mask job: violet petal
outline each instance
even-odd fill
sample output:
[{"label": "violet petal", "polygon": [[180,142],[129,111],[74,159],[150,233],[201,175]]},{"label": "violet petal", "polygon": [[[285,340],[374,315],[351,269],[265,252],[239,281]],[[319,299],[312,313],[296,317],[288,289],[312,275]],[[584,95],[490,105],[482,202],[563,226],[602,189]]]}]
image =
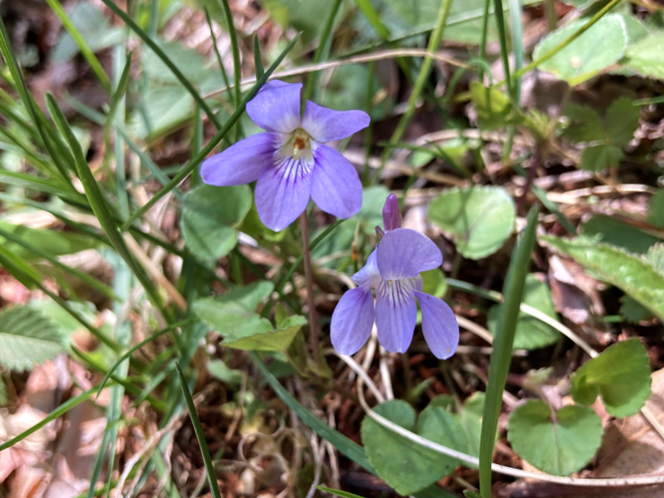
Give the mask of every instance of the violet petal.
[{"label": "violet petal", "polygon": [[257,180],[263,170],[273,164],[274,156],[277,149],[278,135],[271,133],[258,133],[238,142],[220,153],[206,159],[201,163],[200,173],[204,182],[211,185],[220,186],[232,186],[250,183]]},{"label": "violet petal", "polygon": [[376,251],[374,250],[368,257],[366,265],[352,276],[351,278],[359,287],[366,284],[371,285],[376,285],[380,283],[381,279],[376,262]]},{"label": "violet petal", "polygon": [[312,165],[304,160],[298,160],[289,157],[283,158],[279,163],[264,170],[257,181],[255,192],[255,201],[259,217],[265,226],[275,231],[281,231],[296,219],[306,209],[311,193],[311,188],[313,176]]},{"label": "violet petal", "polygon": [[442,255],[438,247],[428,238],[415,230],[400,228],[387,232],[379,244],[377,250],[377,265],[383,279],[392,280],[416,277],[420,272],[439,267],[442,263]]},{"label": "violet petal", "polygon": [[405,352],[411,343],[417,318],[417,308],[413,290],[413,281],[409,280],[396,280],[390,281],[384,280],[377,286],[376,301],[376,322],[379,343],[389,352]]},{"label": "violet petal", "polygon": [[338,303],[332,315],[331,328],[331,339],[333,347],[340,353],[346,355],[351,355],[357,352],[369,339],[374,321],[374,304],[372,294],[368,286],[360,286],[345,293]]},{"label": "violet petal", "polygon": [[302,128],[315,140],[319,142],[325,142],[342,139],[350,136],[368,126],[370,122],[370,118],[368,114],[359,110],[339,111],[326,108],[307,100],[305,104],[305,109],[302,121]]},{"label": "violet petal", "polygon": [[440,359],[446,359],[452,356],[456,350],[459,342],[459,328],[454,314],[450,307],[443,301],[436,297],[421,292],[415,291],[414,293],[420,304],[422,315],[422,328],[426,342],[434,355]]},{"label": "violet petal", "polygon": [[401,227],[402,223],[402,216],[399,207],[398,199],[395,194],[391,193],[387,198],[382,211],[385,231],[393,230]]},{"label": "violet petal", "polygon": [[264,85],[259,92],[246,106],[247,113],[256,124],[267,131],[287,134],[300,127],[301,120],[300,111],[300,96],[302,83],[289,84],[278,80],[273,80]]},{"label": "violet petal", "polygon": [[313,176],[312,197],[315,203],[324,211],[340,218],[350,218],[358,212],[362,205],[362,184],[355,169],[344,156],[335,150],[325,145],[318,144],[314,150],[314,159],[315,163]]}]

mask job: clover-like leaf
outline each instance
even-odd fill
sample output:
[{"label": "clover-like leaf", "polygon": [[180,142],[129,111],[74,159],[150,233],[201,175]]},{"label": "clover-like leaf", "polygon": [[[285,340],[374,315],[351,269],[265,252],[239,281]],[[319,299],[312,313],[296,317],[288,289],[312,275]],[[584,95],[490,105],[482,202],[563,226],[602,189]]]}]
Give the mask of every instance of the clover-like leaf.
[{"label": "clover-like leaf", "polygon": [[640,115],[640,108],[632,103],[632,100],[626,97],[620,97],[611,103],[607,110],[606,117],[606,130],[610,143],[618,147],[624,147],[633,139],[634,133],[637,129],[639,125]]},{"label": "clover-like leaf", "polygon": [[615,146],[606,144],[598,144],[600,145],[589,146],[583,149],[579,162],[579,168],[586,171],[601,171],[614,166],[618,166],[624,155],[623,151],[619,148]]},{"label": "clover-like leaf", "polygon": [[34,308],[26,306],[8,308],[0,314],[0,364],[12,370],[19,372],[26,370],[30,370],[35,366],[53,358],[63,350],[61,342],[62,337],[55,325]]},{"label": "clover-like leaf", "polygon": [[251,189],[246,185],[230,187],[219,187],[208,185],[201,185],[184,196],[181,225],[186,245],[196,256],[206,261],[215,260],[228,254],[235,246],[237,242],[237,232],[235,228],[240,224],[250,209],[252,202]]},{"label": "clover-like leaf", "polygon": [[480,82],[474,81],[470,83],[471,100],[477,112],[477,117],[480,128],[487,130],[493,130],[502,128],[507,124],[508,118],[512,110],[512,106],[509,98],[503,93],[498,90],[492,88],[486,87]]},{"label": "clover-like leaf", "polygon": [[549,474],[565,476],[582,469],[594,456],[601,443],[603,431],[600,419],[591,408],[574,405],[566,406],[554,413],[543,401],[531,400],[516,408],[509,416],[507,436],[514,450],[524,459],[537,468]]},{"label": "clover-like leaf", "polygon": [[[399,493],[405,496],[415,493],[434,483],[453,470],[458,463],[455,459],[438,453],[416,444],[384,427],[367,416],[362,422],[361,434],[367,457],[379,476]],[[430,406],[423,411],[417,425],[417,432],[424,437],[442,445],[465,451],[466,444],[462,429],[452,415],[439,406]],[[416,417],[414,409],[403,400],[391,400],[378,405],[374,411],[407,430],[415,431]]]},{"label": "clover-like leaf", "polygon": [[432,202],[429,207],[428,214],[430,220],[444,230],[452,234],[455,240],[457,249],[463,256],[473,259],[480,259],[494,253],[500,249],[513,230],[516,214],[514,202],[507,192],[501,187],[485,186],[487,187],[456,188],[446,191]]},{"label": "clover-like leaf", "polygon": [[651,35],[642,39],[635,43],[629,45],[626,50],[623,58],[620,62],[622,67],[635,72],[642,76],[659,79],[664,79],[664,35],[660,30]]},{"label": "clover-like leaf", "polygon": [[[555,343],[560,338],[560,333],[549,325],[521,311],[518,318],[513,347],[515,349],[525,349],[530,350],[545,347]],[[529,274],[526,279],[523,302],[542,312],[557,321],[557,315],[554,308],[551,292],[547,284],[539,280],[535,275]],[[495,335],[501,304],[492,307],[489,311],[487,318],[487,325],[492,334]]]},{"label": "clover-like leaf", "polygon": [[591,405],[599,394],[608,413],[616,417],[622,418],[637,413],[644,405],[650,394],[651,379],[649,363],[646,349],[638,339],[634,338],[617,343],[611,346],[598,356],[586,362],[576,371],[572,377],[571,391],[575,401],[582,404]]},{"label": "clover-like leaf", "polygon": [[[538,68],[552,73],[560,78],[565,79],[575,84],[582,82],[615,63],[624,55],[627,44],[627,36],[625,22],[620,14],[610,14],[603,17],[572,42],[549,59],[542,62]],[[535,60],[541,58],[554,50],[560,44],[581,28],[589,20],[585,19],[579,19],[569,23],[546,36],[538,43],[533,54]]]}]

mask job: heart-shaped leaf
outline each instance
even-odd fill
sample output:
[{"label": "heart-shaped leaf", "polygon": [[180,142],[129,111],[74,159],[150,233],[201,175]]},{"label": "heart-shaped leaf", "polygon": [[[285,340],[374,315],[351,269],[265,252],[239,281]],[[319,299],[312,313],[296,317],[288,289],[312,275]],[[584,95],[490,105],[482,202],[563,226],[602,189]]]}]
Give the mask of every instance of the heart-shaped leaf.
[{"label": "heart-shaped leaf", "polygon": [[574,405],[566,406],[555,412],[540,400],[532,400],[516,408],[509,416],[507,436],[514,450],[523,458],[537,468],[549,474],[566,476],[583,468],[594,456],[601,443],[603,431],[600,419],[591,408]]},{"label": "heart-shaped leaf", "polygon": [[[520,312],[517,323],[513,347],[515,349],[525,349],[530,350],[545,347],[555,343],[561,335],[557,330],[541,321],[525,313]],[[557,321],[557,315],[555,311],[549,287],[538,279],[535,275],[529,274],[526,279],[523,302],[542,312]],[[487,318],[487,325],[492,334],[495,335],[501,304],[490,308]]]},{"label": "heart-shaped leaf", "polygon": [[649,362],[646,349],[638,339],[634,338],[612,345],[597,357],[588,361],[577,370],[572,377],[571,391],[575,401],[582,404],[591,405],[599,394],[608,413],[621,418],[635,414],[642,408],[650,394],[651,380]]},{"label": "heart-shaped leaf", "polygon": [[[615,63],[624,55],[627,44],[627,35],[625,23],[623,17],[618,14],[610,14],[603,17],[567,46],[539,65],[539,69],[553,73],[560,78],[565,79],[575,84],[582,82]],[[543,38],[536,47],[532,57],[536,60],[548,54],[587,23],[588,19],[580,19],[571,22]]]},{"label": "heart-shaped leaf", "polygon": [[428,213],[430,220],[455,238],[457,249],[463,256],[473,259],[479,259],[491,255],[501,248],[506,239],[512,234],[516,213],[513,200],[503,188],[499,187],[486,186],[460,189],[456,188],[446,191],[432,202],[429,207]]},{"label": "heart-shaped leaf", "polygon": [[[367,456],[371,464],[381,478],[403,496],[410,495],[429,486],[453,470],[459,461],[418,445],[382,426],[367,416],[362,423],[361,434]],[[452,415],[439,406],[429,406],[421,413],[417,432],[424,437],[445,446],[464,451],[467,444],[461,427]],[[376,406],[375,411],[389,420],[410,431],[415,431],[416,414],[413,408],[403,400],[391,400]]]},{"label": "heart-shaped leaf", "polygon": [[203,185],[185,194],[183,203],[181,224],[184,238],[187,246],[196,256],[206,261],[215,260],[228,254],[235,246],[237,242],[237,233],[235,229],[242,221],[248,212],[252,204],[251,191],[247,185],[243,185],[231,187],[218,187],[207,185]]}]

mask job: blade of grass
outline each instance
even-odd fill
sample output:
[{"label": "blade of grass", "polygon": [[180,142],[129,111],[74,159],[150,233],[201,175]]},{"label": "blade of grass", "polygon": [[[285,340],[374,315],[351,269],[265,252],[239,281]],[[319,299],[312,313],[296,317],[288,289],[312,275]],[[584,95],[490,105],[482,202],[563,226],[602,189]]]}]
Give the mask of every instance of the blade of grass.
[{"label": "blade of grass", "polygon": [[265,83],[295,44],[299,36],[293,37],[293,39],[261,78],[257,82],[247,94],[238,107],[220,130],[200,152],[170,180],[168,184],[154,195],[147,203],[129,217],[121,229],[126,230],[134,221],[146,212],[160,199],[178,185],[187,177],[227,134],[234,124],[238,121],[245,109],[246,104],[255,97],[258,91]]},{"label": "blade of grass", "polygon": [[123,11],[111,0],[102,0],[107,7],[112,11],[143,40],[172,72],[174,75],[192,96],[197,103],[204,110],[210,121],[219,130],[221,126],[213,112],[198,92],[166,54],[150,36],[143,30]]},{"label": "blade of grass", "polygon": [[207,7],[205,7],[206,20],[210,31],[210,35],[212,39],[214,51],[217,59],[224,82],[226,86],[226,94],[229,99],[231,95],[231,87],[226,70],[221,57],[217,44],[217,40],[213,30],[212,21]]},{"label": "blade of grass", "polygon": [[[523,41],[522,8],[520,0],[508,0],[510,20],[512,50],[514,57],[514,70],[516,74],[522,69],[524,56]],[[513,100],[515,105],[519,106],[520,101],[521,83],[521,77],[515,75],[513,83]]]},{"label": "blade of grass", "polygon": [[[480,43],[479,50],[479,59],[485,61],[486,61],[486,50],[488,35],[488,25],[490,12],[490,8],[491,0],[485,0],[484,5],[484,9],[482,17],[482,27]],[[482,83],[484,80],[484,72],[482,67],[480,67],[479,74],[479,78]],[[490,69],[486,72],[490,75]]]},{"label": "blade of grass", "polygon": [[375,474],[375,471],[371,465],[362,447],[337,431],[321,420],[301,404],[283,387],[279,381],[268,369],[256,352],[250,350],[249,358],[260,371],[268,383],[283,402],[297,415],[300,420],[321,437],[332,444],[336,449],[345,455],[350,459],[368,471]]},{"label": "blade of grass", "polygon": [[493,0],[495,17],[499,37],[500,53],[508,95],[512,98],[514,97],[513,90],[513,86],[511,78],[511,72],[509,62],[509,58],[507,36],[504,20],[504,14],[502,0]]},{"label": "blade of grass", "polygon": [[253,50],[256,78],[259,79],[263,76],[265,71],[263,66],[260,47],[257,33],[254,33],[253,42]]},{"label": "blade of grass", "polygon": [[[111,98],[111,103],[104,127],[104,139],[107,145],[107,151],[111,150],[109,146],[116,113],[120,112],[121,122],[124,122],[125,106],[125,101],[124,97],[127,89],[129,78],[129,72],[131,61],[131,54],[126,55],[124,45],[117,45],[114,50],[114,61],[115,71],[113,84],[114,92]],[[118,210],[121,217],[126,218],[129,214],[129,201],[127,187],[125,165],[125,150],[124,143],[121,137],[116,133],[113,148],[115,159],[115,163],[116,197],[118,201]],[[122,67],[121,74],[118,70]]]},{"label": "blade of grass", "polygon": [[[85,362],[89,366],[95,370],[103,374],[106,374],[106,370],[102,364],[94,357],[85,353],[72,345],[71,348],[73,353]],[[140,387],[113,374],[109,377],[115,382],[113,383],[120,385],[133,395],[140,395],[142,391]],[[151,395],[147,395],[145,399],[156,410],[163,413],[167,410],[167,404]],[[97,392],[97,387],[93,390]]]},{"label": "blade of grass", "polygon": [[107,94],[111,94],[111,83],[103,68],[94,53],[68,15],[58,0],[45,0],[49,5],[64,27],[78,47],[82,55],[86,60],[102,85]]},{"label": "blade of grass", "polygon": [[197,414],[195,406],[184,375],[177,361],[175,364],[182,391],[200,448],[202,454],[211,491],[214,498],[222,498],[215,475],[215,469],[207,445],[204,432]]},{"label": "blade of grass", "polygon": [[109,110],[106,116],[106,121],[104,129],[104,137],[106,144],[110,143],[110,133],[113,127],[117,112],[120,108],[128,87],[131,63],[132,59],[132,53],[130,52],[127,56],[122,72],[119,78],[115,83],[115,90],[112,95]]},{"label": "blade of grass", "polygon": [[[339,0],[334,0],[334,3],[326,21],[317,47],[314,53],[313,64],[317,64],[326,58],[326,54],[329,52],[328,48],[328,42],[332,32],[332,28],[342,2]],[[311,97],[315,85],[320,79],[320,72],[315,72],[308,75],[307,80],[305,85],[303,103]]]},{"label": "blade of grass", "polygon": [[[25,82],[10,44],[9,39],[4,22],[0,16],[0,50],[9,70],[16,89],[31,119],[60,174],[61,178],[71,189],[75,191],[71,183],[67,169],[61,161],[61,156],[56,153],[51,143],[47,138],[43,123],[38,114],[41,113],[35,104]],[[46,127],[50,128],[47,123]]]},{"label": "blade of grass", "polygon": [[33,426],[27,429],[10,440],[0,444],[0,452],[10,448],[36,432],[54,420],[60,417],[77,406],[91,398],[97,391],[97,386],[96,386],[67,401],[52,411],[42,420]]},{"label": "blade of grass", "polygon": [[[230,39],[233,59],[234,97],[234,106],[236,109],[240,106],[241,100],[241,89],[240,85],[241,79],[241,67],[237,33],[235,29],[234,23],[228,0],[220,0],[225,16]],[[236,130],[236,141],[240,140],[243,134],[240,122],[237,123]]]},{"label": "blade of grass", "polygon": [[162,312],[163,316],[168,319],[169,315],[163,306],[161,298],[153,284],[143,269],[134,259],[127,247],[116,225],[109,206],[102,195],[98,185],[83,155],[80,145],[53,96],[47,92],[46,97],[47,105],[56,125],[65,138],[74,156],[78,174],[93,212],[98,219],[103,230],[117,251],[140,282],[154,306]]},{"label": "blade of grass", "polygon": [[146,345],[158,337],[164,334],[182,326],[197,321],[196,319],[188,319],[179,321],[169,325],[169,326],[154,333],[125,352],[117,359],[109,369],[99,386],[97,398],[101,392],[116,368],[125,360],[129,358],[132,354]]},{"label": "blade of grass", "polygon": [[[424,57],[420,70],[407,104],[406,110],[402,116],[390,140],[391,145],[400,141],[404,133],[414,114],[421,93],[429,76],[433,61],[432,57]],[[432,34],[427,47],[427,51],[431,53],[435,52],[440,44],[443,37],[445,27],[452,3],[452,0],[443,0],[439,9],[437,19],[436,26]],[[377,170],[374,176],[374,180],[379,179],[388,157],[390,153],[390,149],[386,149],[381,156],[381,165]]]},{"label": "blade of grass", "polygon": [[535,243],[538,218],[538,208],[534,205],[528,216],[528,223],[514,252],[508,270],[504,288],[504,303],[501,309],[498,321],[497,332],[494,337],[493,350],[491,354],[480,442],[479,463],[480,490],[482,495],[487,498],[491,498],[491,466],[498,420],[501,411],[502,395],[504,389],[512,355],[513,344],[517,321],[524,292],[525,280],[530,264],[531,254]]},{"label": "blade of grass", "polygon": [[23,247],[27,250],[50,262],[54,266],[73,275],[91,287],[113,300],[119,300],[119,298],[111,288],[99,280],[84,272],[78,269],[67,265],[61,262],[58,258],[53,256],[41,248],[26,241],[12,233],[0,228],[0,237],[12,242]]}]

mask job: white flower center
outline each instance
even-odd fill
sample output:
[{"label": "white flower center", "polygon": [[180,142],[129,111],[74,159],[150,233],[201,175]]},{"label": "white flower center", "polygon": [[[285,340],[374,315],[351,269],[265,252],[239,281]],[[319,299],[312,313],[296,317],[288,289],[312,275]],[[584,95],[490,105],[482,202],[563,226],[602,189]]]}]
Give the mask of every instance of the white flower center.
[{"label": "white flower center", "polygon": [[283,157],[291,157],[296,160],[304,159],[307,161],[314,159],[311,148],[311,138],[309,134],[300,127],[293,132],[281,148],[279,154]]}]

